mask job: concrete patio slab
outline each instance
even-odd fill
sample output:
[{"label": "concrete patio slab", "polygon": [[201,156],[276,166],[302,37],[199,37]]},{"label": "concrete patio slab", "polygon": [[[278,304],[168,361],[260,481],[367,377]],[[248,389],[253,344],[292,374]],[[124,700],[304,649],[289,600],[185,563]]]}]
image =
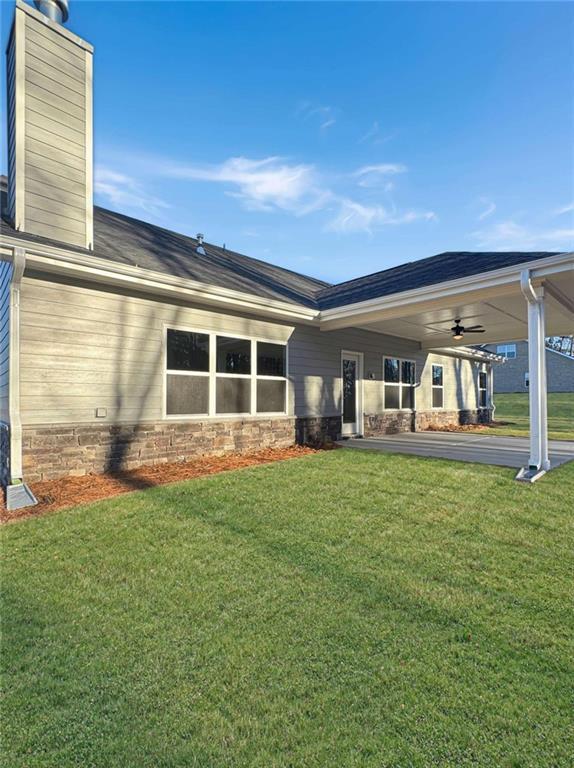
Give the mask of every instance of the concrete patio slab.
[{"label": "concrete patio slab", "polygon": [[[435,432],[430,432],[403,433],[372,438],[351,438],[339,441],[339,445],[350,448],[376,450],[383,452],[409,454],[426,457],[446,459],[502,466],[517,469],[528,465],[529,457],[529,438],[492,436],[478,434]],[[553,468],[570,461],[574,460],[574,441],[549,441],[549,447],[551,467]]]}]

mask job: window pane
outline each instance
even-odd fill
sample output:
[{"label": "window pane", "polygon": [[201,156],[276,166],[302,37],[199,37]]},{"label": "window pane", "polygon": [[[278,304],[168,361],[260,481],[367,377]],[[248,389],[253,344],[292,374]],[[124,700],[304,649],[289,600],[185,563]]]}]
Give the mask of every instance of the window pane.
[{"label": "window pane", "polygon": [[415,363],[410,361],[402,361],[402,383],[413,384],[415,383]]},{"label": "window pane", "polygon": [[402,387],[402,409],[414,409],[414,387],[407,386],[409,387]]},{"label": "window pane", "polygon": [[485,389],[481,389],[479,392],[479,406],[484,409],[487,405],[487,393]]},{"label": "window pane", "polygon": [[432,393],[432,406],[435,408],[443,408],[443,388],[433,388]]},{"label": "window pane", "polygon": [[209,368],[209,336],[204,334],[168,329],[167,336],[167,368],[171,370],[194,371],[208,372]]},{"label": "window pane", "polygon": [[384,401],[385,399],[384,407],[387,409],[398,409],[400,406],[399,398],[400,394],[400,387],[396,386],[385,386],[384,391]]},{"label": "window pane", "polygon": [[217,373],[251,374],[251,341],[249,340],[217,336]]},{"label": "window pane", "polygon": [[432,384],[435,386],[443,386],[443,367],[438,365],[432,365]]},{"label": "window pane", "polygon": [[284,377],[286,370],[286,346],[262,342],[257,342],[257,373],[260,375],[277,376]]},{"label": "window pane", "polygon": [[385,358],[384,363],[384,378],[385,382],[392,382],[399,383],[399,360],[397,359]]},{"label": "window pane", "polygon": [[167,388],[166,411],[167,415],[176,415],[207,414],[209,409],[209,376],[167,375]]},{"label": "window pane", "polygon": [[249,413],[251,408],[251,379],[227,378],[218,378],[216,385],[216,411],[221,414],[230,413]]},{"label": "window pane", "polygon": [[355,360],[343,359],[343,379],[342,383],[343,389],[343,423],[354,423],[356,419],[356,395],[357,365]]},{"label": "window pane", "polygon": [[257,380],[257,409],[258,413],[285,412],[285,405],[286,380]]},{"label": "window pane", "polygon": [[479,371],[479,388],[484,388],[485,390],[487,382],[486,373],[481,371],[480,373]]},{"label": "window pane", "polygon": [[512,359],[516,358],[516,345],[514,344],[510,344],[512,345],[508,345],[507,352],[507,358]]}]

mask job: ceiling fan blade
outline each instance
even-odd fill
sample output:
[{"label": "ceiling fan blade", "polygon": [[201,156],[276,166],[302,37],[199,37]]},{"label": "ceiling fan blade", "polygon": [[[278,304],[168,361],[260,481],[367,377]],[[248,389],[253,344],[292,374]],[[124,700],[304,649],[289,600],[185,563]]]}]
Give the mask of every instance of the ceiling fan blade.
[{"label": "ceiling fan blade", "polygon": [[467,332],[474,333],[485,333],[485,330],[476,328],[475,329],[471,328],[466,328],[465,331],[465,333],[469,333]]},{"label": "ceiling fan blade", "polygon": [[472,331],[483,328],[483,325],[479,324],[477,325],[465,327],[465,330],[468,331]]}]

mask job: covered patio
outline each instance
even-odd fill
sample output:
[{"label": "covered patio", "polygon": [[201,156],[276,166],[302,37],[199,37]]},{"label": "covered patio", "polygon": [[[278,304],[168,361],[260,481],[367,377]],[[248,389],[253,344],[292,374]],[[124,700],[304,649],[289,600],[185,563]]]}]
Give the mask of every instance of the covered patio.
[{"label": "covered patio", "polygon": [[[574,333],[574,252],[557,254],[458,253],[452,280],[448,273],[442,274],[435,258],[425,274],[425,260],[404,266],[404,283],[412,287],[402,291],[400,270],[393,270],[393,280],[385,279],[385,272],[345,283],[345,296],[327,297],[321,315],[321,329],[326,331],[344,328],[357,327],[417,341],[422,349],[431,350],[526,339],[529,343],[529,394],[530,436],[527,444],[519,438],[502,438],[462,435],[418,434],[359,441],[364,448],[371,441],[382,450],[396,446],[429,455],[443,447],[445,452],[490,457],[489,462],[520,468],[516,478],[531,482],[564,460],[564,450],[548,443],[545,338],[552,335],[568,335]],[[480,325],[481,334],[469,333],[468,328]],[[451,268],[454,254],[444,254]],[[461,331],[453,334],[452,326],[461,325]],[[338,306],[343,297],[347,303]]]},{"label": "covered patio", "polygon": [[[493,465],[521,469],[529,463],[530,446],[528,438],[492,436],[488,435],[438,432],[412,432],[364,439],[352,438],[339,442],[339,445],[350,448],[373,450],[388,453],[395,453]],[[550,466],[555,467],[574,460],[574,441],[550,441],[548,445]]]}]

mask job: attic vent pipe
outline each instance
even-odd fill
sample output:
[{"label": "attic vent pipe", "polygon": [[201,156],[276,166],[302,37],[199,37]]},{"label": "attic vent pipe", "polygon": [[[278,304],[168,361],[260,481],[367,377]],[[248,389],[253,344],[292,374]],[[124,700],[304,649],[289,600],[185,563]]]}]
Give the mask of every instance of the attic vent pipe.
[{"label": "attic vent pipe", "polygon": [[198,245],[195,251],[201,255],[206,255],[205,248],[204,250],[203,243],[204,236],[201,232],[196,235],[197,242],[198,240]]},{"label": "attic vent pipe", "polygon": [[34,0],[34,3],[38,10],[53,21],[63,25],[68,20],[69,14],[69,4],[68,0]]}]

